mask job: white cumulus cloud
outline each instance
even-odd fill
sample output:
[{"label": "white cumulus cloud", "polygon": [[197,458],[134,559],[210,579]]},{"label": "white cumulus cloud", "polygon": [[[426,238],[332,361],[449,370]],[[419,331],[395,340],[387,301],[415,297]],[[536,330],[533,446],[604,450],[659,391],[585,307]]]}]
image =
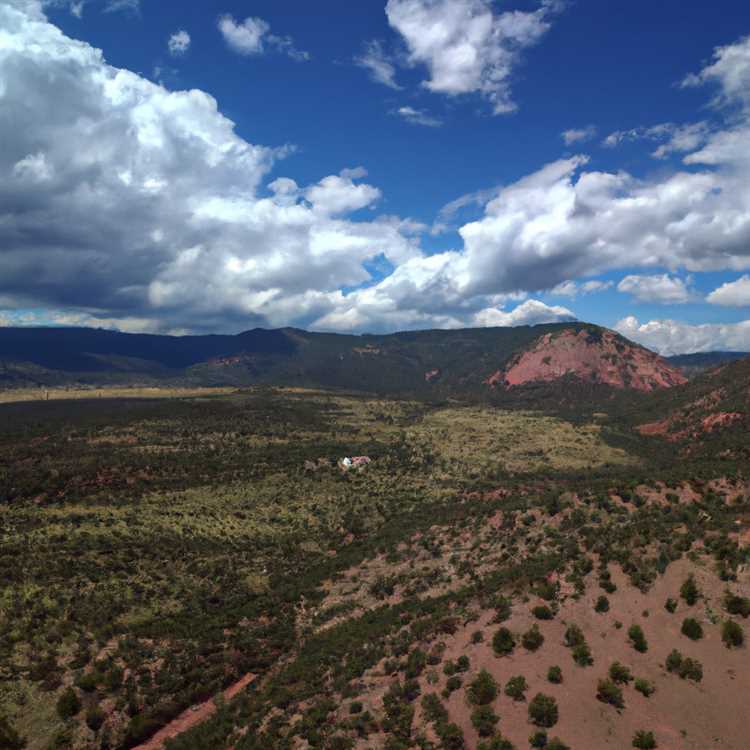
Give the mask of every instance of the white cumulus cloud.
[{"label": "white cumulus cloud", "polygon": [[170,35],[168,42],[168,51],[173,56],[180,56],[185,54],[189,49],[191,42],[191,38],[188,32],[184,30],[179,30]]},{"label": "white cumulus cloud", "polygon": [[270,31],[270,26],[263,19],[250,17],[239,23],[230,15],[224,15],[219,18],[218,27],[228,46],[234,51],[243,55],[263,54],[264,50],[263,37]]},{"label": "white cumulus cloud", "polygon": [[[750,39],[720,50],[698,81],[719,88],[717,122],[704,143],[685,155],[686,168],[665,168],[647,177],[591,169],[584,155],[553,161],[513,183],[460,197],[438,217],[448,223],[470,206],[479,217],[458,227],[456,246],[430,256],[419,245],[424,226],[408,218],[377,213],[387,199],[362,168],[329,170],[302,184],[283,173],[281,161],[293,150],[253,143],[241,137],[210,95],[200,90],[174,91],[107,63],[99,49],[68,37],[46,19],[40,1],[8,0],[0,5],[0,206],[0,300],[3,308],[47,308],[104,320],[137,321],[166,330],[239,330],[256,325],[295,325],[325,329],[375,330],[488,324],[574,314],[566,308],[540,308],[530,296],[554,289],[583,294],[603,289],[596,277],[624,269],[635,278],[626,290],[635,294],[645,288],[643,278],[685,279],[685,272],[750,270],[750,114],[742,84]],[[436,50],[461,44],[461,33],[489,45],[499,18],[483,1],[391,0],[389,9],[406,29],[424,10],[450,14],[464,7],[458,30],[435,22]],[[266,26],[234,23],[248,51],[274,46]],[[504,25],[547,23],[535,12],[504,20]],[[442,81],[442,68],[435,58],[430,81]],[[672,299],[684,292],[671,282]]]},{"label": "white cumulus cloud", "polygon": [[712,304],[728,307],[743,307],[750,306],[750,275],[745,275],[732,282],[725,283],[710,293],[707,297],[707,301]]},{"label": "white cumulus cloud", "polygon": [[614,148],[626,142],[644,141],[661,142],[651,155],[655,158],[662,159],[673,153],[686,153],[694,150],[704,145],[709,139],[712,133],[711,125],[704,121],[680,125],[672,123],[663,123],[647,127],[638,127],[627,130],[616,131],[608,135],[602,143],[605,147]]},{"label": "white cumulus cloud", "polygon": [[386,11],[389,23],[403,38],[407,46],[410,64],[427,66],[430,75],[423,85],[432,92],[450,95],[477,93],[489,100],[495,114],[509,113],[516,109],[511,92],[512,74],[519,63],[522,51],[538,42],[550,28],[550,15],[560,4],[552,0],[547,0],[535,11],[507,11],[497,14],[490,0],[388,0]]},{"label": "white cumulus cloud", "polygon": [[615,329],[624,336],[666,356],[714,351],[750,351],[750,320],[737,323],[693,325],[673,320],[654,320],[641,324],[636,317],[630,316],[616,323]]},{"label": "white cumulus cloud", "polygon": [[308,188],[304,194],[312,206],[313,210],[324,215],[330,216],[349,213],[369,206],[378,200],[381,196],[381,191],[373,186],[365,184],[355,184],[351,175],[351,171],[345,171],[342,175],[325,177],[318,183]]},{"label": "white cumulus cloud", "polygon": [[569,129],[563,132],[561,136],[566,146],[570,146],[576,143],[583,143],[591,140],[597,135],[597,128],[593,125],[589,125],[583,128],[579,128]]},{"label": "white cumulus cloud", "polygon": [[591,280],[580,283],[573,280],[567,280],[556,285],[549,293],[554,296],[559,296],[573,298],[578,296],[600,292],[610,289],[613,285],[612,281]]},{"label": "white cumulus cloud", "polygon": [[686,303],[694,297],[686,281],[678,277],[673,277],[668,274],[656,274],[654,275],[628,275],[621,280],[617,287],[618,291],[632,295],[636,300],[646,303],[675,304]]},{"label": "white cumulus cloud", "polygon": [[107,65],[100,50],[66,36],[46,20],[40,3],[15,1],[0,6],[0,21],[5,43],[0,46],[0,202],[5,209],[0,228],[0,296],[16,305],[87,311],[98,319],[159,320],[165,329],[236,330],[254,325],[309,324],[334,309],[341,296],[339,289],[369,282],[368,261],[383,256],[395,267],[418,253],[417,240],[405,231],[402,220],[376,216],[370,221],[352,221],[347,214],[376,203],[381,191],[363,182],[364,169],[347,170],[298,187],[292,179],[281,177],[266,185],[269,172],[290,150],[252,144],[236,134],[233,123],[218,111],[215,99],[200,90],[172,92],[133,73]]},{"label": "white cumulus cloud", "polygon": [[539,300],[529,299],[510,311],[494,308],[488,308],[477,313],[474,317],[473,325],[482,326],[495,326],[499,327],[533,325],[558,322],[568,322],[576,320],[575,314],[570,310],[561,306],[549,306]]},{"label": "white cumulus cloud", "polygon": [[229,48],[242,56],[263,55],[269,48],[287,55],[296,61],[301,62],[311,59],[309,53],[296,48],[290,36],[280,36],[270,33],[270,25],[261,18],[253,17],[247,17],[243,22],[237,22],[229,13],[218,17],[218,28]]}]

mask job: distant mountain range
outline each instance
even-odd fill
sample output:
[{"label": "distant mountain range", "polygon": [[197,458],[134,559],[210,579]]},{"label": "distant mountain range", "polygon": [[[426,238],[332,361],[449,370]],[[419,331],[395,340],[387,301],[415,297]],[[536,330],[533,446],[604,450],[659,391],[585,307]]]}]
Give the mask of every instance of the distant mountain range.
[{"label": "distant mountain range", "polygon": [[685,377],[744,355],[720,352],[676,357],[667,360],[609,330],[585,323],[563,323],[523,327],[417,331],[380,335],[352,335],[312,333],[292,328],[272,330],[256,329],[236,335],[178,336],[134,334],[87,328],[0,328],[0,387],[119,384],[251,385],[260,383],[353,389],[394,394],[433,394],[439,397],[460,394],[501,393],[541,387],[562,381],[578,387],[648,391],[682,384]]},{"label": "distant mountain range", "polygon": [[719,351],[713,351],[712,352],[688,354],[672,356],[666,358],[672,365],[679,368],[688,378],[693,377],[707,370],[742,359],[750,356],[749,352]]}]

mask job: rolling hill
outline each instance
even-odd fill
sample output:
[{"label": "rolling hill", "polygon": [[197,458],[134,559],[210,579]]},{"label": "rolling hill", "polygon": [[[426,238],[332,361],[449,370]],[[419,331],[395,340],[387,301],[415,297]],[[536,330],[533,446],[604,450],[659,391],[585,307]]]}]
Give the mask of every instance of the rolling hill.
[{"label": "rolling hill", "polygon": [[75,328],[0,328],[0,385],[7,387],[37,385],[150,384],[229,385],[272,384],[342,388],[393,394],[419,394],[440,397],[460,395],[490,395],[494,400],[520,399],[523,392],[533,392],[535,397],[561,384],[580,390],[607,392],[625,389],[648,391],[680,385],[687,380],[678,369],[659,356],[609,330],[582,322],[519,327],[405,332],[386,335],[349,335],[313,333],[291,328],[272,330],[257,329],[232,336],[161,336]]},{"label": "rolling hill", "polygon": [[657,394],[648,405],[648,417],[637,427],[641,434],[659,436],[671,442],[684,443],[691,452],[709,450],[713,453],[728,456],[740,451],[747,454],[746,441],[747,431],[750,415],[750,356],[705,372],[684,387],[668,393]]}]

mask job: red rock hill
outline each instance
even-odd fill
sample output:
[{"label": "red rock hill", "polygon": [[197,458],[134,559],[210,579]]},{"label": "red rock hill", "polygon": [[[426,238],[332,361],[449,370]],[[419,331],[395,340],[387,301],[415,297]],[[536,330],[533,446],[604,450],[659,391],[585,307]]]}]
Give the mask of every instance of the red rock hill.
[{"label": "red rock hill", "polygon": [[523,351],[515,355],[504,369],[496,372],[484,382],[491,386],[503,386],[510,388],[532,382],[549,382],[571,374],[586,382],[608,385],[617,388],[628,388],[644,391],[666,388],[684,384],[688,381],[681,372],[668,364],[662,357],[625,339],[616,333],[605,329],[585,329],[580,331],[566,330],[545,334]]}]

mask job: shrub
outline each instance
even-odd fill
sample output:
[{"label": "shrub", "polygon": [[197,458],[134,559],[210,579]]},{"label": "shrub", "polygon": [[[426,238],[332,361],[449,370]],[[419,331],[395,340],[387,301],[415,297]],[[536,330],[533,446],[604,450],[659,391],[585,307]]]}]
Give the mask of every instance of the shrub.
[{"label": "shrub", "polygon": [[541,693],[537,693],[529,704],[528,712],[529,718],[535,725],[542,727],[549,728],[553,726],[557,723],[559,716],[558,707],[556,701],[553,697]]},{"label": "shrub", "polygon": [[409,679],[404,682],[402,690],[403,697],[410,702],[414,701],[421,693],[421,688],[419,682],[415,679]]},{"label": "shrub", "polygon": [[552,601],[557,598],[558,591],[558,587],[554,584],[546,580],[537,584],[532,590],[539,597],[547,601]]},{"label": "shrub", "polygon": [[548,668],[547,678],[549,682],[555,684],[559,684],[563,682],[563,676],[562,671],[560,667],[555,665]]},{"label": "shrub", "polygon": [[656,689],[652,682],[643,678],[636,678],[634,685],[635,689],[646,697],[650,697],[654,693]]},{"label": "shrub", "polygon": [[512,613],[512,601],[501,595],[495,600],[494,605],[496,612],[493,622],[500,623],[509,619]]},{"label": "shrub", "polygon": [[603,679],[598,681],[596,698],[600,701],[614,706],[619,709],[624,708],[624,703],[622,691],[615,683],[608,679]]},{"label": "shrub", "polygon": [[725,608],[729,614],[738,615],[742,616],[744,618],[750,617],[750,599],[737,595],[727,591],[725,598]]},{"label": "shrub", "polygon": [[611,680],[617,684],[628,684],[633,678],[629,668],[616,661],[610,666],[609,673]]},{"label": "shrub", "polygon": [[123,669],[115,665],[105,676],[104,683],[108,691],[113,692],[119,690],[123,683],[124,673]]},{"label": "shrub", "polygon": [[657,744],[653,732],[648,732],[641,730],[635,734],[631,745],[639,750],[652,750],[657,747]]},{"label": "shrub", "polygon": [[477,747],[477,750],[516,750],[515,746],[509,740],[498,735],[487,742],[480,742]]},{"label": "shrub", "polygon": [[[385,712],[385,717],[382,724],[384,730],[400,740],[404,740],[410,737],[414,712],[414,708],[404,694],[404,686],[399,683],[393,683],[382,699]],[[325,722],[330,711],[336,707],[333,702],[324,700],[312,708],[319,716],[318,723],[319,727]]]},{"label": "shrub", "polygon": [[572,649],[572,655],[574,660],[578,665],[583,667],[593,665],[593,658],[591,655],[590,649],[587,643],[584,642],[577,645]]},{"label": "shrub", "polygon": [[471,719],[473,725],[480,737],[488,737],[494,733],[495,726],[500,719],[489,705],[483,705],[478,707],[472,712]]},{"label": "shrub", "polygon": [[443,724],[447,723],[448,717],[448,713],[438,697],[434,693],[430,693],[423,696],[421,702],[424,715],[427,721],[439,724]]},{"label": "shrub", "polygon": [[743,628],[736,622],[732,620],[726,620],[722,626],[722,639],[727,648],[738,647],[742,646],[744,642],[744,635]]},{"label": "shrub", "polygon": [[8,720],[4,716],[0,715],[0,747],[4,750],[23,750],[26,746],[26,741],[16,731],[10,724]]},{"label": "shrub", "polygon": [[458,671],[457,665],[451,660],[447,660],[443,666],[443,672],[446,676],[450,676],[454,674]]},{"label": "shrub", "polygon": [[559,737],[553,737],[548,743],[545,750],[570,750],[568,746],[561,741]]},{"label": "shrub", "polygon": [[597,613],[605,613],[609,611],[610,607],[609,599],[605,595],[600,595],[597,600],[594,608]]},{"label": "shrub", "polygon": [[554,618],[554,614],[549,606],[543,605],[539,605],[532,608],[532,613],[534,617],[540,620],[551,620]]},{"label": "shrub", "polygon": [[76,692],[70,686],[63,691],[58,700],[56,707],[57,712],[60,718],[64,720],[71,718],[79,713],[81,709],[81,703]]},{"label": "shrub", "polygon": [[521,701],[525,700],[525,693],[528,689],[528,684],[524,676],[519,675],[510,678],[507,683],[504,691],[507,696],[511,697],[516,701]]},{"label": "shrub", "polygon": [[446,683],[446,687],[443,692],[443,696],[447,697],[453,692],[457,690],[461,687],[462,683],[461,677],[457,675],[453,675],[448,679]]},{"label": "shrub", "polygon": [[92,731],[96,732],[100,729],[106,718],[105,713],[97,706],[89,709],[86,713],[85,720],[87,725]]},{"label": "shrub", "polygon": [[540,648],[544,641],[544,637],[540,631],[538,625],[534,624],[530,629],[523,634],[522,639],[522,643],[523,647],[530,651],[534,652]]},{"label": "shrub", "polygon": [[495,634],[493,638],[493,649],[497,655],[507,655],[513,652],[516,644],[515,637],[509,629],[505,627],[501,627]]},{"label": "shrub", "polygon": [[603,589],[608,593],[614,593],[617,588],[615,584],[611,581],[611,573],[608,569],[600,570],[599,581],[599,586]]},{"label": "shrub", "polygon": [[478,706],[490,704],[496,698],[498,690],[497,682],[491,674],[483,668],[468,687],[468,696],[471,703]]},{"label": "shrub", "polygon": [[384,670],[386,674],[390,675],[395,674],[399,670],[400,666],[398,660],[394,659],[387,659],[384,663]]},{"label": "shrub", "polygon": [[680,595],[688,605],[694,605],[698,600],[700,593],[693,575],[691,573],[680,588]]},{"label": "shrub", "polygon": [[96,688],[98,679],[96,673],[91,672],[89,673],[83,674],[78,677],[75,682],[76,686],[85,692],[93,692]]},{"label": "shrub", "polygon": [[124,747],[134,747],[147,739],[151,736],[160,728],[160,724],[152,719],[143,714],[138,714],[133,716],[127,727],[124,738],[122,743]]},{"label": "shrub", "polygon": [[681,653],[675,649],[673,649],[668,656],[665,662],[665,666],[668,672],[678,672],[683,661],[683,657]]},{"label": "shrub", "polygon": [[370,591],[371,595],[378,599],[384,599],[393,595],[395,590],[395,578],[387,577],[380,575],[370,587]]},{"label": "shrub", "polygon": [[468,671],[470,667],[470,663],[469,659],[465,654],[457,658],[456,665],[456,670],[459,672],[464,672]]},{"label": "shrub", "polygon": [[471,643],[476,645],[484,641],[484,635],[482,631],[478,630],[472,633],[471,639]]},{"label": "shrub", "polygon": [[359,701],[353,701],[350,705],[349,710],[350,714],[354,715],[363,712],[363,704]]},{"label": "shrub", "polygon": [[666,601],[664,606],[666,611],[673,614],[676,610],[678,602],[673,598],[669,597]]},{"label": "shrub", "polygon": [[462,730],[456,724],[452,723],[440,727],[439,736],[441,740],[442,746],[445,750],[464,750],[465,746],[464,736]]},{"label": "shrub", "polygon": [[702,666],[700,662],[691,658],[684,658],[677,672],[682,679],[689,679],[698,682],[702,681],[703,673]]},{"label": "shrub", "polygon": [[529,743],[532,748],[546,748],[548,744],[548,734],[544,731],[539,731],[532,734],[529,738]]},{"label": "shrub", "polygon": [[693,618],[686,618],[683,622],[681,630],[682,634],[693,640],[700,640],[703,636],[703,629],[699,622]]},{"label": "shrub", "polygon": [[575,624],[572,624],[567,627],[565,634],[565,644],[569,647],[573,647],[585,643],[585,638],[583,633],[579,626]]},{"label": "shrub", "polygon": [[632,646],[634,647],[636,651],[643,653],[648,650],[648,645],[642,628],[639,625],[635,624],[628,629],[628,636]]},{"label": "shrub", "polygon": [[668,672],[676,672],[684,680],[693,680],[699,683],[703,678],[703,665],[696,659],[685,659],[680,652],[675,649],[669,654],[665,665]]},{"label": "shrub", "polygon": [[413,679],[419,677],[425,668],[427,661],[427,656],[421,649],[417,648],[410,652],[407,661],[405,671],[405,677],[408,679]]}]

